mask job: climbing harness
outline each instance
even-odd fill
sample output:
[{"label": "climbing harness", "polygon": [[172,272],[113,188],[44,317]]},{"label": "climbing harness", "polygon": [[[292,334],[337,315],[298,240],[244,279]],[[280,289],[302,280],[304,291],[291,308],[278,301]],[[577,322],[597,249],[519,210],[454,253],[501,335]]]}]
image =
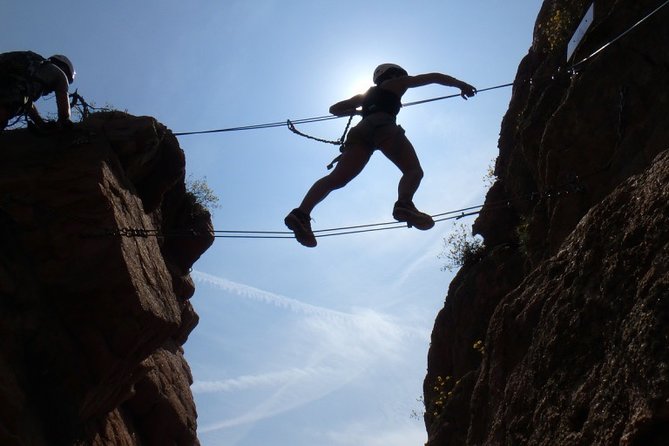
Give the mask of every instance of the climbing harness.
[{"label": "climbing harness", "polygon": [[[336,157],[326,166],[328,170],[331,170],[334,166],[341,158],[345,149],[345,139],[351,124],[354,115],[350,115],[344,131],[340,139],[338,140],[328,140],[312,136],[299,131],[291,120],[286,120],[286,125],[290,131],[300,136],[316,141],[340,146],[340,154]],[[405,104],[400,104],[401,107],[405,107],[415,105],[431,102],[443,99],[451,98],[460,96],[460,93],[451,95],[412,102]],[[515,83],[507,83],[505,84],[499,85],[482,89],[477,91],[482,92],[511,86]]]},{"label": "climbing harness", "polygon": [[349,118],[342,135],[338,140],[328,140],[315,137],[304,133],[298,130],[295,126],[291,120],[287,120],[286,124],[289,130],[298,135],[316,141],[340,146],[340,151],[342,154],[338,155],[331,163],[326,166],[328,170],[332,169],[334,165],[340,160],[345,149],[345,138],[347,134],[351,124],[352,120],[355,115],[353,113]]}]

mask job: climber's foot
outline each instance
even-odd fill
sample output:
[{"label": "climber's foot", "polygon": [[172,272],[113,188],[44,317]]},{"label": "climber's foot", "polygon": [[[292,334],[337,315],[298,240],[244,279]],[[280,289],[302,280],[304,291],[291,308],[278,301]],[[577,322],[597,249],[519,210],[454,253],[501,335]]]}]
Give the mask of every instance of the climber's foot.
[{"label": "climber's foot", "polygon": [[395,203],[393,211],[393,217],[400,222],[406,222],[408,228],[415,227],[420,230],[430,230],[434,225],[434,221],[431,216],[417,210],[412,202],[403,202],[399,201]]},{"label": "climber's foot", "polygon": [[285,225],[292,231],[294,232],[295,237],[298,242],[307,247],[314,247],[318,244],[312,231],[310,221],[310,216],[298,208],[296,208],[289,213],[284,220]]}]

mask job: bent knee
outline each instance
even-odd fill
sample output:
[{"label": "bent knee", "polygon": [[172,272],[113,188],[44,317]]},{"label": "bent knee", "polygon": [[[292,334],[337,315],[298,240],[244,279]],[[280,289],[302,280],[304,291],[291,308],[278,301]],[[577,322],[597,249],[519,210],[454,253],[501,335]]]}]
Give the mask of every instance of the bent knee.
[{"label": "bent knee", "polygon": [[412,177],[418,180],[420,180],[424,177],[424,173],[423,169],[419,166],[416,166],[404,172],[405,175]]}]

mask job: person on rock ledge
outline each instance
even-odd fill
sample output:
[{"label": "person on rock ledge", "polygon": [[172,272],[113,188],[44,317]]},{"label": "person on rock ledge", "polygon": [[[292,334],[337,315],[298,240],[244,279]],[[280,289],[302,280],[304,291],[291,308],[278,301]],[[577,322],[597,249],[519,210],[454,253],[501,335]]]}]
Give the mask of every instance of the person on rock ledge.
[{"label": "person on rock ledge", "polygon": [[318,244],[310,226],[312,209],[331,192],[344,186],[361,172],[377,148],[399,168],[402,174],[398,187],[398,199],[394,206],[393,217],[400,222],[406,222],[408,227],[415,227],[421,230],[428,230],[434,226],[434,221],[430,216],[417,210],[413,203],[413,197],[418,188],[423,176],[423,171],[413,146],[406,136],[403,128],[396,124],[396,117],[401,107],[401,99],[408,89],[431,84],[437,84],[459,88],[463,99],[474,96],[477,91],[474,87],[464,82],[442,73],[430,73],[414,75],[408,75],[407,71],[395,64],[387,63],[378,66],[373,73],[374,85],[367,92],[339,102],[331,106],[329,112],[337,116],[348,116],[361,113],[363,119],[351,129],[345,141],[342,155],[334,170],[326,176],[316,181],[306,194],[300,205],[289,213],[284,222],[289,229],[293,231],[298,242],[307,247],[314,247]]},{"label": "person on rock ledge", "polygon": [[38,98],[55,92],[58,114],[57,129],[70,129],[72,125],[68,92],[69,86],[74,80],[76,73],[71,61],[65,55],[54,55],[46,59],[32,51],[15,51],[0,54],[0,132],[6,127],[10,119],[25,114],[39,128],[44,128],[46,123],[40,115],[34,103]]}]

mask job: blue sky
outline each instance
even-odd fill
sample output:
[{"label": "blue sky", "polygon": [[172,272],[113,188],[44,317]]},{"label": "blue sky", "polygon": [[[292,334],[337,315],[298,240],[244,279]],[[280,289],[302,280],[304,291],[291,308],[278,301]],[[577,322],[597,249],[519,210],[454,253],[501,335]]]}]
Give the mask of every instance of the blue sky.
[{"label": "blue sky", "polygon": [[[330,104],[365,90],[371,83],[371,73],[378,63],[397,62],[411,73],[441,71],[483,88],[510,82],[529,46],[540,1],[469,0],[383,1],[254,0],[234,1],[27,1],[2,2],[0,19],[3,35],[0,51],[30,49],[46,56],[59,52],[71,57],[79,73],[73,88],[97,106],[111,106],[138,115],[152,115],[177,133],[326,115]],[[317,248],[308,250],[292,240],[253,240],[219,239],[193,268],[197,289],[192,301],[202,320],[184,347],[195,378],[193,389],[198,407],[200,438],[203,446],[276,444],[338,446],[419,446],[426,440],[422,422],[409,417],[418,410],[431,329],[453,275],[441,271],[443,240],[455,227],[447,221],[426,232],[404,229],[321,239]],[[214,228],[236,230],[283,230],[283,216],[297,205],[312,182],[327,173],[325,166],[338,153],[336,147],[304,139],[281,128],[179,138],[193,179],[205,178],[219,198],[221,207],[214,212]],[[397,118],[416,148],[426,174],[415,201],[419,208],[433,214],[483,203],[486,186],[483,178],[496,156],[498,131],[512,91],[508,88],[486,92],[466,102],[458,98],[405,108]],[[345,188],[330,195],[312,214],[314,229],[390,221],[400,172],[378,152],[362,174]],[[341,136],[344,119],[300,126],[303,131],[331,140]],[[404,102],[457,93],[447,87],[430,86],[408,92]],[[37,104],[45,114],[54,108],[52,99]]]}]

